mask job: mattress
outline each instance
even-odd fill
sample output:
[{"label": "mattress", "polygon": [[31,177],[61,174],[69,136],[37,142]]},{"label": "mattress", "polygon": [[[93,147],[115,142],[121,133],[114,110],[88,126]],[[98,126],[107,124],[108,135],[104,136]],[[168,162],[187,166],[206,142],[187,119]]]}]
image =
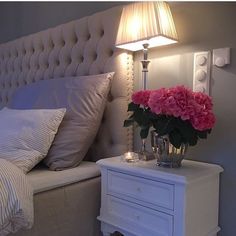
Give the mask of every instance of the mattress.
[{"label": "mattress", "polygon": [[74,168],[69,169],[61,171],[52,171],[48,169],[48,168],[44,166],[40,166],[34,169],[26,175],[32,185],[34,192],[34,194],[46,191],[65,186],[71,184],[83,181],[100,176],[100,172],[99,168],[96,163],[93,162],[83,161],[80,165]]}]

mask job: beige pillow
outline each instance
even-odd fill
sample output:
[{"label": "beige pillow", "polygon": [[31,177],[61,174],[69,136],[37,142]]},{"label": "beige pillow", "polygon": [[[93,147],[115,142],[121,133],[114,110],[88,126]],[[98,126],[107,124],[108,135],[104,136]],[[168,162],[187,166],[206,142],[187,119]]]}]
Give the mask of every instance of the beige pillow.
[{"label": "beige pillow", "polygon": [[99,128],[105,107],[113,73],[107,73],[105,74],[55,79],[37,82],[18,90],[13,97],[10,106],[14,108],[53,108],[66,107],[66,113],[59,130],[44,162],[51,170],[61,170],[79,165],[93,142]]}]

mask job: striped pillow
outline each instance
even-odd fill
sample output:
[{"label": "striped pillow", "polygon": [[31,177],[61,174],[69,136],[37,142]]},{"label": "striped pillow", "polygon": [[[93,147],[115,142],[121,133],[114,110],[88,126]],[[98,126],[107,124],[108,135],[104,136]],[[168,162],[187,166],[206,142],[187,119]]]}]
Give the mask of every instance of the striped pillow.
[{"label": "striped pillow", "polygon": [[29,171],[45,157],[51,145],[60,124],[64,116],[66,109],[63,108],[59,109],[50,109],[28,110],[17,110],[5,108],[0,111],[0,158],[5,159],[11,162],[17,166],[21,169],[26,173]]},{"label": "striped pillow", "polygon": [[4,236],[17,231],[22,228],[27,229],[32,227],[34,218],[33,209],[33,191],[31,186],[25,174],[21,170],[11,163],[5,160],[0,158],[0,220],[0,235]]}]

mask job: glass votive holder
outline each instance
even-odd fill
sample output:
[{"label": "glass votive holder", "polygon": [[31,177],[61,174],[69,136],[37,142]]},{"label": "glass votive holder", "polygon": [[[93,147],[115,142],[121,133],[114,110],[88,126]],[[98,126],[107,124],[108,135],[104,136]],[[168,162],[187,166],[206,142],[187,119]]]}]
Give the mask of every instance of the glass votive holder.
[{"label": "glass votive holder", "polygon": [[122,155],[122,160],[126,162],[131,163],[137,162],[139,161],[139,157],[138,153],[132,152],[127,152]]}]

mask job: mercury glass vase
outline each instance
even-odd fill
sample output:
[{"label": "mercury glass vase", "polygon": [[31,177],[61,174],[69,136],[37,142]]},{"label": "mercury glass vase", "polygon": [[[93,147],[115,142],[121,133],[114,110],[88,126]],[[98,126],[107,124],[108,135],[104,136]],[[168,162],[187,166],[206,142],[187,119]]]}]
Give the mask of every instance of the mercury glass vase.
[{"label": "mercury glass vase", "polygon": [[158,166],[173,168],[176,168],[181,167],[181,163],[185,156],[188,146],[187,144],[181,144],[180,148],[177,148],[172,145],[169,140],[169,136],[167,135],[162,136],[158,135],[155,131],[151,131],[151,143],[153,152],[156,157]]}]

